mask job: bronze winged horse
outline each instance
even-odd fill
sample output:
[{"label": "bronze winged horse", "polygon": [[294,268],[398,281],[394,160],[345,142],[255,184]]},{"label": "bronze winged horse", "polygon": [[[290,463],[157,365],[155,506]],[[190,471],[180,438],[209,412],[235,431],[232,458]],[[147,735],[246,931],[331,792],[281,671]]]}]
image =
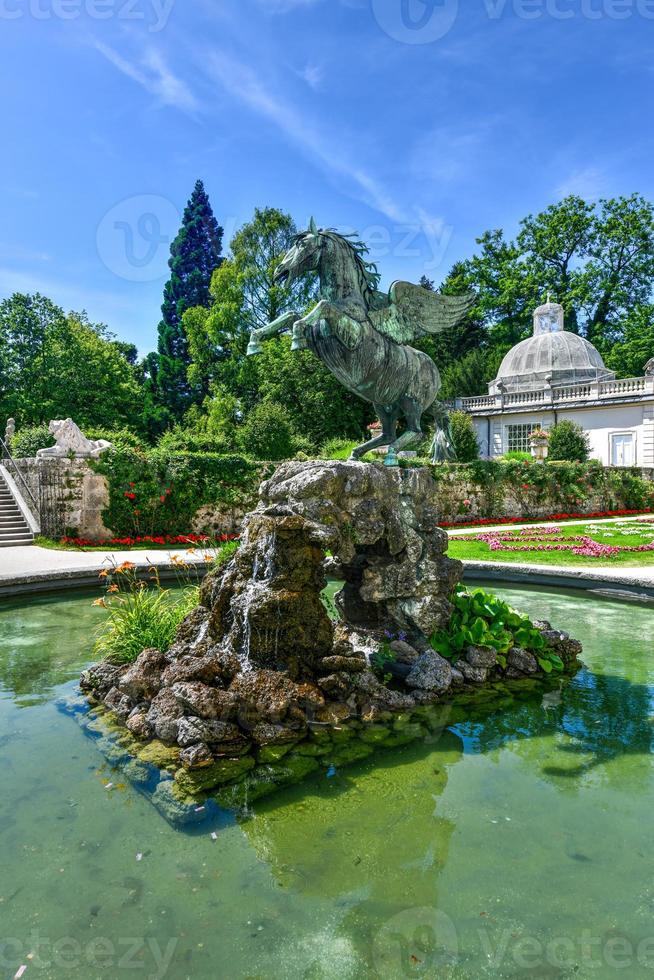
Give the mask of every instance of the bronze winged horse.
[{"label": "bronze winged horse", "polygon": [[[459,324],[476,300],[473,294],[456,297],[442,295],[406,282],[394,282],[388,294],[378,291],[379,275],[375,266],[364,259],[369,249],[363,244],[329,229],[318,229],[312,218],[309,230],[298,235],[274,273],[278,281],[290,281],[309,272],[317,273],[320,283],[320,301],[304,318],[293,312],[286,313],[267,326],[252,332],[247,354],[260,353],[260,340],[293,328],[293,350],[310,349],[347,389],[373,404],[382,425],[382,435],[355,448],[351,457],[357,459],[376,446],[389,445],[391,459],[397,451],[418,444],[424,437],[421,425],[421,416],[426,413],[435,421],[436,429],[431,451],[434,462],[453,457],[447,413],[436,399],[441,383],[438,369],[429,356],[408,345],[428,333],[435,334]],[[397,437],[397,423],[403,417],[407,428]]]}]

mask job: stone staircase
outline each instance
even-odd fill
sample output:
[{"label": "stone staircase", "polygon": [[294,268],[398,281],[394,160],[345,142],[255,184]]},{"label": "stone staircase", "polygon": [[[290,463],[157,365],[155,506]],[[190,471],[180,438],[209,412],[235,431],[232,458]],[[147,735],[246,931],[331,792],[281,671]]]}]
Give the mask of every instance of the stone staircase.
[{"label": "stone staircase", "polygon": [[5,547],[25,546],[33,544],[34,536],[3,476],[0,473],[0,548]]}]

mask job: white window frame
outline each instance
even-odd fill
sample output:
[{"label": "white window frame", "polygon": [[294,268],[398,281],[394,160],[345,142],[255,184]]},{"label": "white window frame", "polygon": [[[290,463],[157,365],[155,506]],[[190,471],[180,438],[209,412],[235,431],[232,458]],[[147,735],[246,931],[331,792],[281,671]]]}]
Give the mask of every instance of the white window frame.
[{"label": "white window frame", "polygon": [[618,464],[613,464],[614,438],[619,437],[629,436],[632,438],[633,452],[633,461],[630,465],[634,467],[638,465],[638,431],[633,429],[623,430],[614,430],[609,432],[609,465],[619,468]]},{"label": "white window frame", "polygon": [[[504,424],[503,445],[503,453],[514,451],[530,453],[531,449],[528,437],[531,432],[541,427],[541,423],[537,420],[526,422],[507,422]],[[510,445],[510,436],[509,429],[516,426],[522,426],[527,429],[526,435],[526,448],[516,449],[512,449]]]}]

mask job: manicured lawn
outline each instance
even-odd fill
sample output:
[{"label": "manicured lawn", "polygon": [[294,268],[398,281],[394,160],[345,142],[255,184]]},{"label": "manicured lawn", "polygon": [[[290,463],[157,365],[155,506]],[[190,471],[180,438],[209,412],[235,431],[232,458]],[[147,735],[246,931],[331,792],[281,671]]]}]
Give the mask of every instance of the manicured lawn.
[{"label": "manicured lawn", "polygon": [[[654,566],[654,521],[563,525],[554,529],[531,527],[519,531],[508,528],[492,532],[482,530],[478,535],[450,536],[449,554],[454,558],[518,563],[526,564],[616,566]],[[625,551],[616,554],[602,553],[600,545],[610,549],[651,546],[652,550],[639,552]],[[572,547],[584,550],[584,554],[573,554]],[[586,538],[584,542],[575,538]]]}]

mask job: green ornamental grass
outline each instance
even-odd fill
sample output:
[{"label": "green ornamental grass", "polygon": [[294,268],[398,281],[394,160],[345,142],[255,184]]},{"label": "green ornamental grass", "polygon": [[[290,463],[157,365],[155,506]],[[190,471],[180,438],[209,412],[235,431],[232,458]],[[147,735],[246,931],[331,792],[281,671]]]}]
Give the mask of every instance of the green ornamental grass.
[{"label": "green ornamental grass", "polygon": [[94,649],[96,654],[116,665],[133,663],[144,649],[155,649],[166,652],[173,642],[177,629],[186,616],[199,604],[199,586],[186,584],[182,589],[167,589],[162,587],[155,572],[154,584],[150,585],[137,577],[129,563],[125,563],[108,576],[110,582],[107,588],[107,595],[94,603],[107,609],[107,617],[98,629]]}]

